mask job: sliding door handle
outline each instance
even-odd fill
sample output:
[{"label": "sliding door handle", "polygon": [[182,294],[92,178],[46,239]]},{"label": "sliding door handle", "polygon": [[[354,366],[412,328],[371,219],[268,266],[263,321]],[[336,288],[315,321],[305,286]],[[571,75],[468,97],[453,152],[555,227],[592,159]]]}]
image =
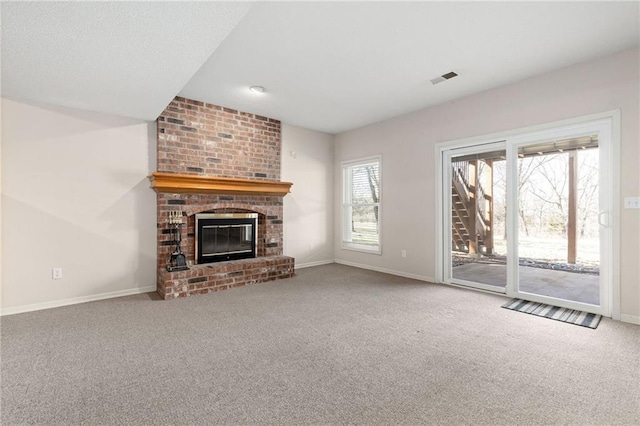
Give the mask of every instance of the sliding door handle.
[{"label": "sliding door handle", "polygon": [[[609,214],[607,211],[603,211],[598,214],[598,221],[599,225],[605,228],[608,228],[609,226]],[[606,218],[604,221],[603,218]]]}]

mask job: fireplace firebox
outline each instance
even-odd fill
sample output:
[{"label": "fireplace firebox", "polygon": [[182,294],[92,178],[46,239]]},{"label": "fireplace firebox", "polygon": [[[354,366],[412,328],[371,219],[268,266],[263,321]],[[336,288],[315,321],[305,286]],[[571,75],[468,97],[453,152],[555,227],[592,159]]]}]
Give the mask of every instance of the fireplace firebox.
[{"label": "fireplace firebox", "polygon": [[197,264],[201,264],[256,257],[256,250],[258,219],[258,213],[201,213],[195,215],[195,259]]}]

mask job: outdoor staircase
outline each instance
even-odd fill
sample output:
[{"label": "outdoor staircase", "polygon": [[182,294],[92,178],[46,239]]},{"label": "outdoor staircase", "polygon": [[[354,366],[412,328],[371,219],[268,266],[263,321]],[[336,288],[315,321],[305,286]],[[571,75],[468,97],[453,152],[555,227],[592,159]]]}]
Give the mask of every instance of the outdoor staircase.
[{"label": "outdoor staircase", "polygon": [[452,223],[452,250],[472,254],[493,254],[493,239],[492,212],[493,206],[491,194],[493,190],[485,191],[478,179],[478,160],[452,163],[452,183],[451,190],[452,198],[451,203],[452,209],[451,213]]}]

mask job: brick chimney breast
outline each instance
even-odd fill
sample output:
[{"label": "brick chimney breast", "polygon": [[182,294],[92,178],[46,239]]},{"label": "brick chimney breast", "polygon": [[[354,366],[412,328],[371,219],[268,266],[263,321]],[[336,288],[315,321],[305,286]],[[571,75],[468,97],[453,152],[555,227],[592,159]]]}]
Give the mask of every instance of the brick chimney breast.
[{"label": "brick chimney breast", "polygon": [[[294,275],[294,259],[283,255],[283,207],[282,196],[267,195],[176,193],[157,193],[158,265],[158,293],[165,299],[207,293],[223,289],[288,277]],[[157,172],[225,178],[248,179],[256,181],[280,181],[281,122],[277,120],[176,96],[157,120]],[[236,213],[251,211],[259,214],[257,252],[257,258],[200,265],[195,265],[194,214],[205,211]],[[181,247],[191,267],[188,271],[168,272],[165,267],[173,249],[171,230],[168,223],[169,211],[183,211],[182,243]]]}]

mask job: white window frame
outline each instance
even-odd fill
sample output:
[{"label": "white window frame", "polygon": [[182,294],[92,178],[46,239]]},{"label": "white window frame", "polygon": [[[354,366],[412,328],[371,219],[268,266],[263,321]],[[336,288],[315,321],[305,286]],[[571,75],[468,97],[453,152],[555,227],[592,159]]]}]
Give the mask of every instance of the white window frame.
[{"label": "white window frame", "polygon": [[[345,161],[341,162],[342,170],[342,206],[341,204],[342,227],[341,231],[342,249],[380,255],[382,254],[382,186],[383,176],[382,169],[382,155],[376,155],[368,157]],[[374,206],[378,206],[378,245],[372,245],[358,244],[349,241],[348,235],[351,233],[351,210],[345,207],[354,205],[351,202],[351,175],[350,171],[353,167],[378,162],[380,180],[378,191],[378,203],[362,204],[357,205]]]}]

